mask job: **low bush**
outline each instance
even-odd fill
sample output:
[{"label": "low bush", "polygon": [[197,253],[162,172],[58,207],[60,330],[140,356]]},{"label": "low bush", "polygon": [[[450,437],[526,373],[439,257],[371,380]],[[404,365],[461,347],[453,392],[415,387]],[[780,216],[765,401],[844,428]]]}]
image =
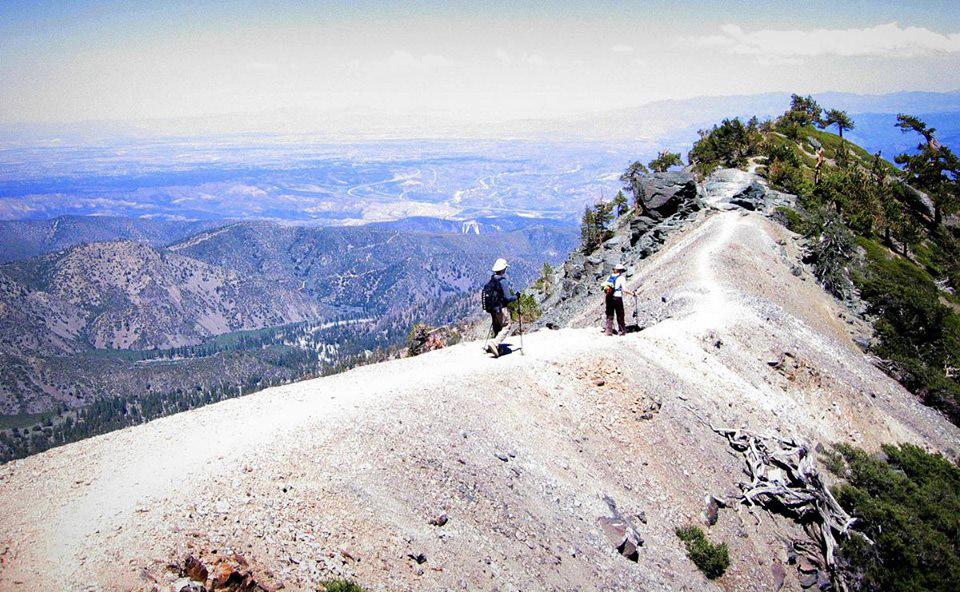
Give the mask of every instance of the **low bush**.
[{"label": "low bush", "polygon": [[826,466],[845,480],[833,490],[838,502],[858,520],[854,528],[871,539],[873,544],[855,534],[842,543],[837,557],[842,576],[854,592],[946,592],[955,590],[960,578],[960,468],[942,456],[929,453],[914,445],[883,446],[884,458],[872,457],[862,450],[848,445],[839,445]]},{"label": "low bush", "polygon": [[893,255],[872,241],[861,240],[867,257],[867,264],[863,272],[855,275],[855,280],[862,296],[869,304],[869,312],[877,317],[874,326],[879,340],[874,349],[877,354],[893,362],[897,368],[898,377],[910,391],[918,395],[928,404],[948,414],[954,423],[960,423],[960,383],[947,376],[946,368],[960,368],[960,317],[954,308],[944,304],[944,296],[931,276],[922,268],[907,259]]},{"label": "low bush", "polygon": [[743,167],[750,157],[758,154],[763,139],[760,122],[755,118],[750,119],[747,123],[743,123],[739,118],[724,120],[709,130],[700,130],[700,138],[693,146],[688,155],[688,160],[700,175],[705,176],[718,167]]},{"label": "low bush", "polygon": [[710,542],[699,527],[688,526],[676,529],[676,534],[684,543],[688,556],[708,579],[715,579],[723,575],[730,563],[728,550],[725,542],[717,545]]},{"label": "low bush", "polygon": [[330,580],[321,583],[321,590],[328,592],[366,592],[365,589],[349,580],[338,579],[336,580]]},{"label": "low bush", "polygon": [[805,178],[802,159],[797,155],[796,150],[790,146],[781,142],[767,141],[761,147],[762,154],[767,158],[765,174],[773,187],[795,195],[802,196],[809,194],[812,190],[810,182]]}]

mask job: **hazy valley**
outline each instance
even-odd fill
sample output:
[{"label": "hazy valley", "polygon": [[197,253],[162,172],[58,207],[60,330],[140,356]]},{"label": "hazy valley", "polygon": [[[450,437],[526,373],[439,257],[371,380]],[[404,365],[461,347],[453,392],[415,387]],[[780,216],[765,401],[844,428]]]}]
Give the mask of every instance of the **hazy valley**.
[{"label": "hazy valley", "polygon": [[[533,280],[543,262],[558,262],[575,243],[575,228],[566,225],[534,226],[501,232],[483,222],[466,233],[441,221],[414,220],[414,226],[440,230],[408,230],[385,227],[304,227],[262,222],[236,222],[202,231],[164,246],[129,240],[154,238],[155,244],[180,233],[161,234],[153,220],[111,219],[109,225],[86,225],[68,217],[45,224],[64,235],[63,226],[85,229],[63,239],[78,245],[0,265],[1,405],[11,427],[75,415],[73,411],[100,400],[156,398],[161,409],[215,399],[364,362],[402,343],[414,322],[444,323],[477,313],[474,293],[485,278],[491,261],[505,252],[511,253],[514,272],[521,285]],[[7,244],[27,245],[37,226],[18,222],[3,222]]]}]

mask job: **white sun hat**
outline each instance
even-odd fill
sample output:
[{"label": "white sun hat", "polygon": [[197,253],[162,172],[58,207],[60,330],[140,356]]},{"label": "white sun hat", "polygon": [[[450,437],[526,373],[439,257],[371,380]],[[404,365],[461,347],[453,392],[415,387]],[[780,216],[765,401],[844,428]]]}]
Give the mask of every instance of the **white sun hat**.
[{"label": "white sun hat", "polygon": [[503,271],[507,269],[508,265],[507,261],[503,258],[498,258],[492,268],[493,273],[498,273]]}]

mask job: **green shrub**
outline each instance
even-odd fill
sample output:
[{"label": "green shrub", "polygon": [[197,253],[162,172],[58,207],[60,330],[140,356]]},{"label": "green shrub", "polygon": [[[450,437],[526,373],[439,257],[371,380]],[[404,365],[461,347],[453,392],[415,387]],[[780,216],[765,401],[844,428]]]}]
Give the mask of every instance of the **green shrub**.
[{"label": "green shrub", "polygon": [[767,159],[765,174],[772,186],[795,195],[808,195],[811,191],[811,183],[806,180],[803,167],[804,163],[798,155],[795,149],[785,143],[768,141],[761,146],[762,153]]},{"label": "green shrub", "polygon": [[688,556],[704,574],[709,579],[715,579],[723,575],[729,564],[729,554],[725,542],[717,545],[710,542],[699,527],[689,526],[676,529],[676,534],[684,543]]},{"label": "green shrub", "polygon": [[856,244],[854,235],[846,228],[840,215],[828,209],[821,209],[805,215],[797,214],[793,219],[794,224],[802,228],[809,243],[804,261],[812,266],[816,277],[826,290],[841,299],[847,298],[851,293],[853,285],[850,275],[855,260]]},{"label": "green shrub", "polygon": [[327,592],[366,592],[365,589],[351,581],[342,579],[337,579],[335,580],[329,580],[321,583],[321,589]]},{"label": "green shrub", "polygon": [[521,312],[523,322],[532,322],[538,319],[542,314],[541,308],[533,295],[526,293],[521,293],[516,301],[509,304],[509,308],[514,319],[517,319],[517,312]]},{"label": "green shrub", "polygon": [[929,453],[914,445],[883,446],[886,458],[873,458],[862,450],[848,445],[838,445],[828,467],[846,480],[833,489],[839,503],[858,520],[854,528],[874,541],[872,545],[861,537],[854,535],[842,543],[837,557],[842,576],[854,592],[946,592],[955,590],[960,578],[960,468],[942,456]]},{"label": "green shrub", "polygon": [[776,214],[780,219],[782,224],[792,231],[804,236],[811,236],[818,230],[813,219],[807,212],[783,206],[776,209]]},{"label": "green shrub", "polygon": [[946,376],[945,367],[960,368],[960,315],[941,301],[942,293],[928,272],[907,259],[894,256],[872,241],[862,240],[867,256],[867,267],[863,272],[854,276],[862,297],[869,303],[869,311],[877,317],[874,325],[879,341],[873,350],[880,356],[896,363],[898,377],[907,389],[921,397],[925,403],[947,413],[954,423],[960,423],[960,383]]},{"label": "green shrub", "polygon": [[761,125],[755,117],[745,124],[738,118],[733,119],[725,119],[718,125],[709,130],[700,130],[700,138],[693,146],[688,155],[688,160],[699,174],[706,175],[718,167],[741,167],[745,165],[749,157],[758,154],[763,137],[760,130]]}]

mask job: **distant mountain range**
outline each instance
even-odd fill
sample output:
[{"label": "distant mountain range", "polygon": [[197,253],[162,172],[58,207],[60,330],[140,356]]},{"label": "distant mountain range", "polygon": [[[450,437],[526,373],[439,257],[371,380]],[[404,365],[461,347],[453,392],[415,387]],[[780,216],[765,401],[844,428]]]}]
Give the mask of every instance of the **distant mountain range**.
[{"label": "distant mountain range", "polygon": [[[705,96],[657,101],[624,108],[559,118],[469,121],[450,113],[416,111],[409,117],[400,117],[392,110],[379,111],[353,109],[330,112],[300,108],[273,110],[255,113],[134,122],[96,121],[65,124],[0,124],[0,145],[73,144],[100,144],[123,140],[137,142],[147,139],[198,136],[217,136],[224,138],[244,134],[261,138],[273,136],[289,140],[297,137],[302,143],[322,141],[341,143],[405,139],[507,139],[580,141],[586,139],[606,141],[625,139],[636,141],[656,142],[679,131],[734,116],[771,115],[782,113],[792,91],[780,91],[745,95]],[[917,113],[955,112],[960,110],[960,90],[950,92],[907,91],[879,94],[836,92],[812,93],[820,102],[853,113],[894,113],[902,111]]]},{"label": "distant mountain range", "polygon": [[209,228],[222,225],[222,221],[207,221],[185,222],[109,216],[87,216],[65,215],[50,219],[28,220],[10,220],[0,221],[0,263],[31,257],[56,251],[80,244],[106,241],[127,240],[147,243],[154,246],[162,246]]},{"label": "distant mountain range", "polygon": [[[535,277],[543,261],[561,261],[577,241],[575,228],[553,224],[500,232],[483,221],[480,235],[457,226],[438,233],[446,221],[416,220],[417,231],[385,227],[302,227],[260,222],[230,223],[184,236],[187,229],[133,219],[113,219],[98,227],[95,220],[67,218],[47,223],[0,223],[9,257],[44,249],[50,252],[0,265],[0,370],[4,385],[0,390],[0,413],[45,412],[58,402],[78,406],[105,395],[122,395],[125,389],[148,376],[153,392],[196,386],[218,379],[241,383],[263,375],[276,352],[266,345],[297,349],[286,334],[259,335],[251,347],[231,344],[226,355],[221,343],[212,350],[206,345],[220,336],[306,323],[320,327],[352,319],[366,319],[376,327],[344,325],[334,345],[347,351],[397,344],[414,322],[445,320],[464,298],[471,297],[488,275],[490,265],[498,256],[508,257],[519,287]],[[17,252],[19,233],[36,239]],[[142,360],[169,358],[176,349],[173,360],[147,367]],[[36,240],[38,230],[52,231],[55,240]],[[52,249],[70,242],[79,243],[61,250]],[[234,369],[215,371],[213,364]],[[175,236],[173,244],[158,245]]]},{"label": "distant mountain range", "polygon": [[563,257],[574,244],[575,227],[531,227],[506,233],[478,234],[457,232],[431,233],[361,227],[318,227],[284,226],[267,223],[239,223],[200,233],[170,246],[168,250],[206,263],[234,270],[249,277],[260,277],[273,282],[289,281],[297,284],[316,302],[335,307],[344,314],[387,314],[397,309],[432,302],[466,291],[486,277],[489,266],[497,257],[505,255],[515,260],[514,272],[523,278],[535,277],[541,262]]},{"label": "distant mountain range", "polygon": [[[545,138],[566,139],[572,137],[613,141],[629,138],[658,142],[673,139],[691,142],[696,139],[696,130],[728,117],[767,117],[782,114],[789,104],[791,92],[775,92],[750,95],[712,96],[653,102],[635,107],[584,115],[560,120],[530,120],[516,123],[518,130],[529,135],[545,129]],[[894,114],[902,112],[914,114],[960,113],[960,91],[954,92],[903,92],[875,95],[836,92],[814,93],[814,98],[825,107],[845,110],[855,116],[861,114]],[[960,128],[960,121],[954,116],[951,128]]]},{"label": "distant mountain range", "polygon": [[[574,137],[584,140],[592,139],[613,142],[628,140],[642,142],[645,147],[638,159],[646,160],[662,148],[680,152],[684,157],[698,137],[698,130],[712,126],[724,118],[738,117],[745,119],[756,116],[762,119],[782,114],[789,104],[791,92],[695,98],[654,102],[636,107],[580,116],[557,121],[533,120],[516,123],[515,134],[541,137],[545,139],[562,140]],[[857,127],[846,134],[851,140],[872,152],[880,151],[891,160],[897,154],[915,150],[916,138],[901,133],[895,126],[897,113],[906,113],[918,116],[937,129],[940,140],[947,145],[960,150],[960,92],[902,92],[878,95],[828,92],[812,94],[823,107],[846,110],[855,121]]]}]

